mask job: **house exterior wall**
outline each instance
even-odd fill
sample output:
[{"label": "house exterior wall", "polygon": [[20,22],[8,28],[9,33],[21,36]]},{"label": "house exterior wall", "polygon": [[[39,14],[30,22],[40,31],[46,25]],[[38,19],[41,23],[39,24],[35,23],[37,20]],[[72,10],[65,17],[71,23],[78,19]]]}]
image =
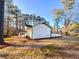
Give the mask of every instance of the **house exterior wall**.
[{"label": "house exterior wall", "polygon": [[32,33],[33,31],[32,35],[32,39],[43,38],[47,38],[51,36],[51,28],[44,24],[39,24],[35,26],[33,26]]}]

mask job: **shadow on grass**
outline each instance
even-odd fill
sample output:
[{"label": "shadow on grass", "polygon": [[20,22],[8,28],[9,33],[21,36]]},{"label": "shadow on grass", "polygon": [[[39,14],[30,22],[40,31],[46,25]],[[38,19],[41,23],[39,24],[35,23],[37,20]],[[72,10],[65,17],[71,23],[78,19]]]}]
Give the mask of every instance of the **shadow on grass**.
[{"label": "shadow on grass", "polygon": [[2,49],[9,46],[13,46],[15,44],[8,43],[4,42],[6,43],[0,44],[0,49]]},{"label": "shadow on grass", "polygon": [[[50,58],[51,56],[51,58],[56,57],[61,57],[63,59],[67,57],[71,57],[71,55],[67,54],[69,53],[64,52],[62,48],[57,46],[51,45],[46,46],[38,45],[19,45],[6,43],[3,45],[6,45],[7,48],[7,46],[20,47],[31,47],[33,49],[30,49],[26,50],[28,49],[24,50],[24,51],[22,55],[25,56],[33,56],[34,58],[38,56],[40,57],[44,57],[44,59],[46,58]],[[5,56],[6,56],[6,55],[1,55],[2,57]],[[7,55],[7,56],[9,55],[7,53]],[[40,47],[40,48],[39,49],[39,47]]]}]

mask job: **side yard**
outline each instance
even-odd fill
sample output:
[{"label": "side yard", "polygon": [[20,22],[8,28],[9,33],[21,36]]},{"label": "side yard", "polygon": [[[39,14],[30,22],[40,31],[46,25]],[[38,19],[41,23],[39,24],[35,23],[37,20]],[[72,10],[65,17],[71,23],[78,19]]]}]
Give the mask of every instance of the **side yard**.
[{"label": "side yard", "polygon": [[7,42],[7,47],[5,44],[2,48],[0,45],[1,49],[0,47],[0,59],[3,59],[1,58],[6,59],[79,59],[79,38],[78,37],[76,38],[72,37],[68,37],[54,38],[48,39],[34,40],[30,40],[23,38],[14,37],[5,39],[6,44]]}]

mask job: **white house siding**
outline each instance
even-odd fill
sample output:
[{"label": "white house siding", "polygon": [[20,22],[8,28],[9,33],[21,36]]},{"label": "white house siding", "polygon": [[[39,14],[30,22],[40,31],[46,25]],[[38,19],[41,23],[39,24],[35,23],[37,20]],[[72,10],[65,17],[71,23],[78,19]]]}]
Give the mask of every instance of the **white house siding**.
[{"label": "white house siding", "polygon": [[35,26],[33,26],[33,32],[32,37],[33,39],[42,38],[46,38],[50,37],[51,33],[50,30],[51,32],[51,28],[44,24],[39,24]]}]

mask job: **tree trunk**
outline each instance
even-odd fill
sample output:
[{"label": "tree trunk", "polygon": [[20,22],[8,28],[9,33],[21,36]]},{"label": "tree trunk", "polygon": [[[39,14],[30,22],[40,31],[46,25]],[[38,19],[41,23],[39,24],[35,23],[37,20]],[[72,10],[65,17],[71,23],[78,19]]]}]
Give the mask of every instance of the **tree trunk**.
[{"label": "tree trunk", "polygon": [[7,37],[9,37],[9,28],[10,24],[8,19],[7,24]]},{"label": "tree trunk", "polygon": [[0,0],[0,44],[3,44],[4,42],[4,4],[5,0]]},{"label": "tree trunk", "polygon": [[59,31],[59,22],[57,20],[56,24],[57,28],[57,33],[59,33],[58,29]]},{"label": "tree trunk", "polygon": [[66,17],[65,16],[64,27],[64,35],[67,35],[67,28],[68,26]]},{"label": "tree trunk", "polygon": [[18,18],[16,13],[16,31],[18,31]]}]

